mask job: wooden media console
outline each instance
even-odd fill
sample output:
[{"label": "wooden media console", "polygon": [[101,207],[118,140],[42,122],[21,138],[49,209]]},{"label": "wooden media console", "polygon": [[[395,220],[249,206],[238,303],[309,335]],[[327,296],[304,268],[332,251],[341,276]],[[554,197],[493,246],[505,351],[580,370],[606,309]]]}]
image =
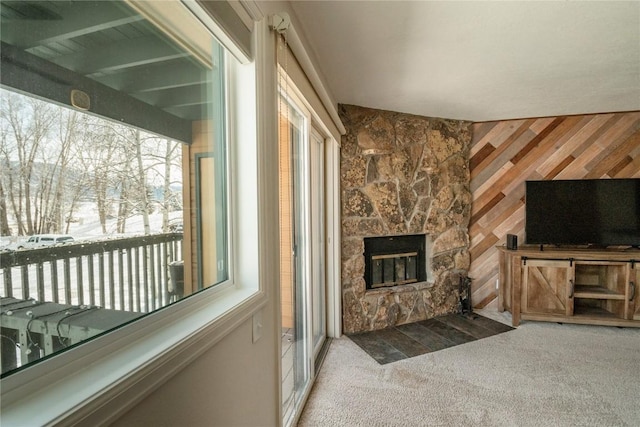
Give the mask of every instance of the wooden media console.
[{"label": "wooden media console", "polygon": [[511,311],[513,327],[519,325],[521,319],[528,320],[630,327],[640,327],[640,250],[634,249],[619,250],[563,249],[549,249],[536,246],[509,250],[504,247],[499,247],[500,267],[498,293],[499,311]]}]

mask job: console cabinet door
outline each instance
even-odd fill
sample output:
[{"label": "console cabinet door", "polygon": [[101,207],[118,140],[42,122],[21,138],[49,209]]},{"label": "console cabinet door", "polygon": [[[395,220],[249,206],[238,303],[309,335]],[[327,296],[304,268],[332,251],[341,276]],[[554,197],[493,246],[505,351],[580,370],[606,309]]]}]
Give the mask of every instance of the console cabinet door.
[{"label": "console cabinet door", "polygon": [[632,269],[630,266],[630,272],[629,277],[630,277],[628,294],[629,298],[629,306],[631,315],[630,320],[640,320],[640,264],[635,264]]},{"label": "console cabinet door", "polygon": [[556,260],[534,260],[528,259],[522,261],[522,278],[521,309],[522,313],[556,314],[569,316],[573,314],[573,287],[574,269],[573,264],[568,261]]}]

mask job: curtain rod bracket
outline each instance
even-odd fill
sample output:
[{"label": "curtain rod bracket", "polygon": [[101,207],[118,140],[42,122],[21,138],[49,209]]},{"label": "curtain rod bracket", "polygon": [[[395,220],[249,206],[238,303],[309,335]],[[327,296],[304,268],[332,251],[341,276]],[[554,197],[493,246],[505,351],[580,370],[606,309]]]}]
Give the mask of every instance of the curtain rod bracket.
[{"label": "curtain rod bracket", "polygon": [[285,12],[281,12],[283,13],[271,15],[270,20],[270,27],[275,31],[281,34],[285,33],[289,28],[291,23],[290,16]]}]

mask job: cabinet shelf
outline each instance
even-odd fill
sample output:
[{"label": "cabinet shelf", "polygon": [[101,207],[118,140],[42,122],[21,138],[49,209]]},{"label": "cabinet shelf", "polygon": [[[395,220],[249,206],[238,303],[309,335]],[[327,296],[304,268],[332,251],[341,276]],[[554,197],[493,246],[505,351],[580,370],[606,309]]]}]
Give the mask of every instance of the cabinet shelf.
[{"label": "cabinet shelf", "polygon": [[592,318],[590,317],[615,318],[619,318],[615,314],[603,308],[582,306],[580,307],[576,307],[574,311],[574,316],[585,317]]},{"label": "cabinet shelf", "polygon": [[584,285],[575,285],[574,298],[596,299],[617,300],[625,300],[625,295],[602,286]]}]

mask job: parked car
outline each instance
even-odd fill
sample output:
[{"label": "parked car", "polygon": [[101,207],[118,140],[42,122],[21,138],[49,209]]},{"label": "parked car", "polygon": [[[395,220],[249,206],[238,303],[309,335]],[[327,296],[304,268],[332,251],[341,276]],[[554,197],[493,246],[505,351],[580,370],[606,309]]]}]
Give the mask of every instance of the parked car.
[{"label": "parked car", "polygon": [[44,234],[40,235],[36,235],[30,236],[26,242],[21,243],[17,245],[17,249],[37,248],[40,247],[53,245],[72,242],[75,241],[73,237],[69,235]]},{"label": "parked car", "polygon": [[181,219],[176,221],[170,222],[168,227],[170,232],[180,233],[183,232],[183,224]]}]

